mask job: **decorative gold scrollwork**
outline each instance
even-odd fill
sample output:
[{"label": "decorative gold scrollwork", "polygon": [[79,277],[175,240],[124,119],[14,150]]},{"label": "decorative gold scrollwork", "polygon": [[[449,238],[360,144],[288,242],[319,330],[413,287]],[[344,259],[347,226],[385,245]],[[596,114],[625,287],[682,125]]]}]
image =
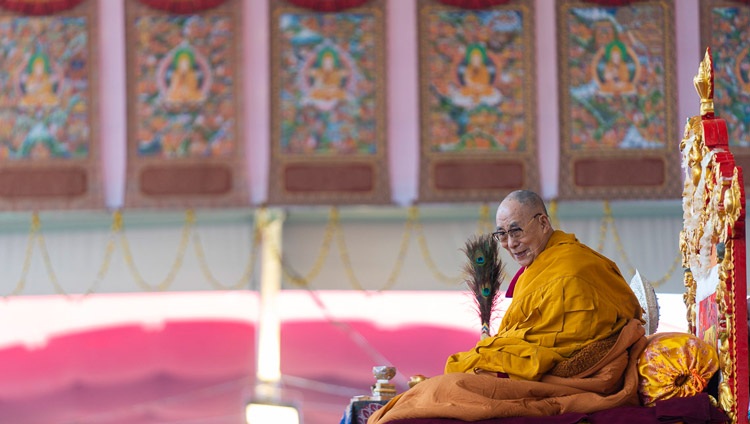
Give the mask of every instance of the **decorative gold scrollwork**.
[{"label": "decorative gold scrollwork", "polygon": [[697,325],[696,315],[699,308],[696,302],[697,281],[708,281],[709,270],[718,265],[718,280],[716,287],[716,308],[720,319],[716,324],[717,349],[720,361],[721,382],[719,386],[718,404],[729,416],[734,424],[742,411],[738,411],[737,330],[735,320],[736,299],[734,293],[735,277],[735,229],[742,213],[742,192],[738,169],[735,165],[732,176],[726,174],[726,159],[721,159],[706,144],[704,126],[715,125],[713,103],[713,70],[710,51],[708,49],[694,79],[695,87],[700,97],[700,115],[688,119],[680,146],[685,177],[683,191],[683,229],[680,235],[680,248],[684,270],[685,292],[683,296],[686,305],[689,331],[695,335],[702,331]]}]

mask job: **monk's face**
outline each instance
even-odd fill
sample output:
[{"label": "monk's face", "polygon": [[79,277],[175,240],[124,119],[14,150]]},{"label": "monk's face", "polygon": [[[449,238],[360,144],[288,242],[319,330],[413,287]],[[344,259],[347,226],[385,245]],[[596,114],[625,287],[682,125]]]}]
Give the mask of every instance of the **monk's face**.
[{"label": "monk's face", "polygon": [[508,200],[501,203],[496,216],[496,230],[504,234],[499,241],[501,245],[520,266],[529,266],[544,249],[551,233],[548,218],[543,212],[531,209],[513,200]]}]

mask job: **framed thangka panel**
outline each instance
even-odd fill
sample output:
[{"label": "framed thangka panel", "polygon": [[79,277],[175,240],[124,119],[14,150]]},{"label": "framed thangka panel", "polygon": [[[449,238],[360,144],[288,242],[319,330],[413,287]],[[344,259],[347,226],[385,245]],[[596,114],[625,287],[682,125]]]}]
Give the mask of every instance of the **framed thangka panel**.
[{"label": "framed thangka panel", "polygon": [[384,0],[370,0],[360,6],[327,13],[293,6],[291,2],[279,0],[271,2],[271,170],[269,178],[269,202],[275,204],[373,204],[390,202],[386,148],[385,97]]},{"label": "framed thangka panel", "polygon": [[103,207],[100,176],[99,133],[96,125],[97,117],[96,31],[97,25],[96,1],[88,0],[81,2],[70,2],[75,7],[66,7],[53,15],[24,16],[0,7],[0,209],[63,209]]},{"label": "framed thangka panel", "polygon": [[746,170],[750,169],[750,4],[725,0],[701,0],[701,43],[704,49],[710,46],[713,59],[716,84],[714,86],[714,104],[716,113],[726,121],[728,133],[728,140],[738,166]]},{"label": "framed thangka panel", "polygon": [[422,0],[418,3],[421,135],[420,201],[483,201],[502,197],[511,191],[522,188],[539,190],[536,145],[534,46],[534,26],[532,2],[512,1],[500,6],[469,10],[444,5],[436,0]]},{"label": "framed thangka panel", "polygon": [[671,0],[649,0],[633,2],[628,6],[606,7],[589,2],[564,0],[557,2],[561,141],[559,197],[568,199],[619,198],[676,198],[680,196],[680,165],[675,142],[678,122],[675,117],[676,101],[676,81],[674,61],[674,6]]},{"label": "framed thangka panel", "polygon": [[[241,74],[240,70],[241,28],[241,2],[237,0],[216,1],[209,4],[219,6],[184,14],[177,14],[147,6],[137,0],[127,0],[126,5],[126,20],[128,87],[128,156],[125,204],[130,207],[220,207],[247,204],[243,139],[240,121]],[[196,2],[196,7],[206,3]]]}]

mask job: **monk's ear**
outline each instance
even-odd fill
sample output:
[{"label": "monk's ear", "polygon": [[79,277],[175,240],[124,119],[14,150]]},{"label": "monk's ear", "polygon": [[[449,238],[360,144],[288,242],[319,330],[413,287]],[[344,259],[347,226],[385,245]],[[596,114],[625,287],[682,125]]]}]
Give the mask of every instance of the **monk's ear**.
[{"label": "monk's ear", "polygon": [[546,229],[547,228],[552,229],[552,227],[550,219],[546,214],[542,214],[540,217],[540,222],[542,225],[542,227]]}]

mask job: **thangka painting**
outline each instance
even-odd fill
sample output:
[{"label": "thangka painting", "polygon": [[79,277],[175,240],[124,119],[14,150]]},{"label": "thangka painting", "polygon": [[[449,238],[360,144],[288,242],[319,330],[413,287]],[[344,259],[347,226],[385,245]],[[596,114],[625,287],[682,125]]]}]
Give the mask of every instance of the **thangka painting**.
[{"label": "thangka painting", "polygon": [[469,10],[444,5],[436,0],[422,0],[418,3],[421,136],[420,201],[483,201],[500,198],[512,191],[521,188],[538,190],[537,147],[535,127],[534,14],[532,2],[512,1],[501,6]]},{"label": "thangka painting", "polygon": [[716,81],[714,99],[716,113],[726,120],[727,124],[729,144],[732,148],[735,160],[743,169],[750,169],[750,5],[728,0],[701,0],[701,43],[704,49],[710,46],[714,62]]},{"label": "thangka painting", "polygon": [[136,0],[127,0],[126,17],[128,88],[128,156],[125,204],[129,207],[223,207],[247,204],[248,195],[246,191],[243,137],[240,122],[241,74],[240,70],[241,4],[240,0],[228,0],[213,8],[188,14],[175,14],[149,7]]},{"label": "thangka painting", "polygon": [[557,1],[561,139],[559,197],[569,199],[679,198],[680,194],[679,158],[675,154],[675,142],[677,138],[675,48],[674,25],[674,3],[670,0],[651,0],[633,2],[626,6],[608,7],[575,0]]},{"label": "thangka painting", "polygon": [[97,104],[96,1],[88,0],[53,15],[23,16],[0,7],[0,210],[35,209],[85,209],[103,207],[99,159],[99,135],[96,123]]},{"label": "thangka painting", "polygon": [[280,0],[271,2],[271,161],[269,181],[269,204],[373,204],[390,202],[385,135],[385,29],[383,0],[371,0],[360,6],[329,13],[325,13],[294,6],[288,2]]}]

